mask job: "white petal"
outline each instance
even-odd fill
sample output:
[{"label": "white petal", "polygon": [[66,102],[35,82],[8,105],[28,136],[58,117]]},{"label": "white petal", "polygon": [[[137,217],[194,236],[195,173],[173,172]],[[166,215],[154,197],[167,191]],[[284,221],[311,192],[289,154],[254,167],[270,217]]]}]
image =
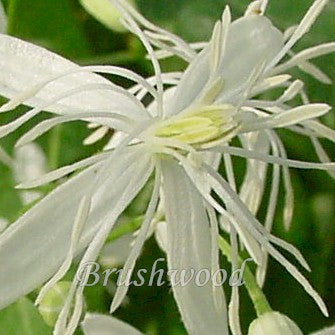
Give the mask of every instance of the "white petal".
[{"label": "white petal", "polygon": [[[168,265],[169,269],[181,270],[184,269],[190,272],[190,269],[198,270],[205,269],[211,269],[211,246],[210,231],[208,219],[201,197],[181,167],[176,163],[172,161],[163,161],[163,166],[165,206],[166,212],[168,240]],[[227,315],[224,296],[222,291],[218,291],[221,297],[218,297],[222,302],[220,306],[216,305],[213,295],[213,288],[211,283],[202,287],[197,287],[194,280],[185,286],[177,286],[173,288],[174,295],[176,300],[188,333],[192,335],[201,335],[205,334],[218,335],[228,334],[227,323]]]},{"label": "white petal", "polygon": [[[45,49],[19,39],[0,34],[0,57],[2,61],[0,65],[0,94],[8,98],[16,97],[20,93],[30,88],[34,91],[33,87],[53,76],[72,71],[81,68],[79,66],[56,54]],[[70,97],[57,104],[47,108],[47,111],[62,113],[67,112],[72,109],[79,110],[104,110],[108,108],[115,110],[132,111],[133,105],[127,98],[119,94],[110,91],[96,90],[98,91],[86,92]],[[79,72],[57,80],[49,84],[45,87],[34,97],[29,99],[26,104],[33,107],[38,106],[53,98],[61,93],[68,91],[83,85],[92,84],[109,84],[108,80],[96,74]]]},{"label": "white petal", "polygon": [[[69,249],[73,222],[76,213],[81,199],[88,194],[92,185],[96,180],[96,175],[99,169],[103,167],[106,161],[96,164],[68,181],[52,192],[7,229],[0,237],[0,260],[2,268],[0,275],[0,308],[3,308],[21,296],[26,294],[40,285],[52,276],[64,260]],[[149,176],[137,175],[136,187],[128,188],[129,181],[136,174],[137,166],[133,163],[145,158],[144,152],[133,149],[129,149],[122,153],[110,166],[109,175],[95,193],[92,200],[92,208],[81,238],[77,252],[84,249],[91,240],[97,229],[106,219],[111,212],[115,215],[113,206],[118,200],[121,194],[127,190],[126,198],[130,201],[143,186]],[[126,208],[119,208],[119,214]],[[149,165],[147,170],[150,175],[151,170]]]},{"label": "white petal", "polygon": [[95,314],[87,314],[82,324],[82,328],[85,335],[141,335],[143,334],[131,326],[113,317]]},{"label": "white petal", "polygon": [[[255,67],[262,61],[270,61],[279,51],[282,47],[284,42],[283,36],[271,23],[268,19],[262,16],[250,16],[238,20],[232,23],[229,30],[225,54],[219,73],[222,77],[224,82],[224,88],[219,102],[230,102],[234,91],[240,89],[243,84],[247,81]],[[173,103],[170,105],[169,112],[171,114],[177,113],[189,106],[199,95],[204,88],[208,81],[210,73],[209,56],[210,58],[209,46],[200,53],[190,65],[183,78],[178,86]]]}]

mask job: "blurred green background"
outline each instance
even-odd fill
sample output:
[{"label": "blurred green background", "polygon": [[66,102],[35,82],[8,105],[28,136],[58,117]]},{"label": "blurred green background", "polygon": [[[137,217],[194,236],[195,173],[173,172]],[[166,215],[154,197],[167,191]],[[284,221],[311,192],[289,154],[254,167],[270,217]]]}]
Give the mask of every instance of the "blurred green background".
[{"label": "blurred green background", "polygon": [[[297,246],[311,264],[313,272],[306,275],[324,298],[330,310],[330,319],[324,318],[302,288],[275,262],[271,262],[265,290],[273,308],[288,315],[297,322],[306,334],[321,327],[335,322],[335,183],[325,172],[291,171],[296,193],[296,206],[293,227],[289,233],[284,232],[280,210],[276,218],[275,233]],[[107,29],[87,13],[76,0],[3,0],[8,16],[10,34],[48,48],[80,64],[113,64],[128,67],[146,76],[152,74],[150,63],[144,59],[145,52],[138,40],[128,33],[120,34]],[[242,0],[138,0],[137,5],[140,11],[152,21],[180,35],[188,41],[201,41],[209,38],[214,23],[220,16],[225,5],[230,4],[234,17],[242,15],[249,1]],[[186,335],[169,287],[143,287],[130,289],[128,303],[115,314],[148,334],[171,335]],[[49,169],[76,161],[100,150],[106,142],[106,139],[86,148],[80,143],[90,132],[82,123],[70,123],[42,137],[38,141],[48,157]],[[32,295],[0,312],[0,335],[50,335],[52,330],[45,325],[31,301]],[[285,29],[298,22],[311,4],[312,0],[270,0],[268,15],[279,28]],[[15,183],[11,171],[0,164],[0,216],[13,221],[24,208],[14,188]],[[335,1],[331,0],[313,29],[297,46],[297,50],[335,39]],[[335,86],[326,86],[295,70],[295,75],[305,81],[311,101],[327,102],[335,107]],[[309,141],[288,133],[282,133],[290,157],[303,160],[315,160],[315,155]],[[87,290],[87,303],[89,311],[107,312],[112,296],[100,286]],[[156,258],[164,257],[153,239],[146,244],[138,267],[150,267]],[[245,329],[256,316],[246,293],[243,291],[241,317]],[[315,61],[335,81],[335,55],[331,55]],[[0,142],[11,153],[15,140],[32,124],[28,124],[11,136]],[[175,59],[163,61],[164,70],[183,69],[186,64]],[[335,129],[335,110],[323,120],[331,127]],[[334,146],[324,142],[333,161],[335,157]],[[13,118],[11,114],[0,117],[1,124]],[[21,106],[14,116],[27,110]]]}]

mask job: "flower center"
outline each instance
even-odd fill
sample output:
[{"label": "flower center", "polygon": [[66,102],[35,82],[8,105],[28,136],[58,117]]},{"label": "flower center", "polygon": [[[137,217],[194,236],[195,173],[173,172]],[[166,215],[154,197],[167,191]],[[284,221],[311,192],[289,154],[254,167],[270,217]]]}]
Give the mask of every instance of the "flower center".
[{"label": "flower center", "polygon": [[177,140],[188,144],[197,147],[207,148],[213,146],[218,142],[224,141],[228,141],[236,135],[236,131],[240,124],[235,119],[237,111],[234,106],[226,104],[227,105],[218,105],[202,106],[186,110],[178,115],[162,122],[155,132],[155,136],[161,138],[167,138]]}]

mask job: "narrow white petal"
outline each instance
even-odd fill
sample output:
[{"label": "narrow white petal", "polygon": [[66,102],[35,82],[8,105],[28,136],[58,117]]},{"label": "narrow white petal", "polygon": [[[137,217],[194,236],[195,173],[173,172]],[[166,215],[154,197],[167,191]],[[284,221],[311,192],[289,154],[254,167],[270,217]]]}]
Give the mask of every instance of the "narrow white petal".
[{"label": "narrow white petal", "polygon": [[[266,230],[248,210],[243,203],[230,187],[228,183],[219,175],[209,167],[207,165],[206,170],[209,176],[215,179],[213,186],[214,189],[230,209],[234,211],[234,216],[240,219],[241,223],[247,227],[249,231],[279,263],[283,265],[286,269],[302,286],[305,290],[315,301],[325,316],[328,316],[327,308],[321,297],[319,295],[304,276],[300,273],[296,267],[292,264],[277,250],[269,243],[270,241],[281,246],[290,252],[294,251],[293,255],[298,259],[305,268],[307,265],[302,256],[293,246],[289,247],[287,243],[276,238],[270,235]],[[231,215],[230,219],[233,223],[235,219]]]},{"label": "narrow white petal", "polygon": [[263,129],[287,127],[293,125],[312,119],[323,116],[331,110],[330,106],[326,104],[311,104],[297,107],[277,114],[272,116],[261,118],[256,121],[248,123],[243,126],[242,132],[246,132],[255,131]]},{"label": "narrow white petal", "polygon": [[[128,258],[123,268],[122,276],[120,277],[121,283],[125,282],[127,279],[130,280],[130,276],[132,275],[136,262],[139,256],[145,241],[147,238],[152,220],[153,220],[156,209],[158,202],[161,183],[161,173],[159,165],[157,165],[156,168],[155,184],[154,188],[148,208],[143,222],[138,235],[135,240],[134,245],[131,250]],[[129,285],[120,285],[117,289],[109,312],[113,313],[121,304],[128,291]]]},{"label": "narrow white petal", "polygon": [[280,73],[298,65],[300,65],[309,60],[331,53],[335,52],[335,42],[330,42],[332,43],[327,43],[306,49],[295,55],[288,61],[285,63],[280,65],[275,68],[270,72],[279,73]]},{"label": "narrow white petal", "polygon": [[[8,98],[14,98],[19,94],[26,91],[31,87],[31,98],[27,95],[28,100],[26,104],[33,107],[40,105],[53,98],[60,93],[65,92],[86,84],[109,84],[110,82],[101,76],[91,73],[84,72],[75,73],[50,83],[35,95],[39,84],[52,77],[71,71],[75,71],[81,67],[45,49],[13,37],[0,34],[0,57],[2,60],[0,67],[0,94]],[[67,112],[72,109],[79,110],[105,110],[108,105],[112,109],[117,109],[131,110],[129,100],[117,93],[102,91],[96,91],[94,92],[85,92],[76,96],[70,97],[63,101],[48,108],[48,111],[60,113]]]},{"label": "narrow white petal", "polygon": [[[115,150],[101,171],[99,171],[91,193],[97,196],[102,187],[104,194],[98,198],[105,200],[104,206],[108,206],[108,213],[99,213],[103,216],[98,229],[95,233],[93,240],[90,241],[87,249],[79,265],[79,273],[84,266],[89,262],[93,262],[97,259],[110,232],[119,216],[126,208],[143,187],[148,180],[153,171],[152,158],[150,154],[138,148],[129,148],[122,151]],[[67,298],[67,302],[64,306],[60,314],[54,329],[54,335],[72,335],[79,324],[83,308],[83,293],[85,285],[80,284],[78,277],[72,283],[70,292]],[[120,161],[120,166],[116,167],[111,174],[110,167],[114,161]],[[112,187],[105,179],[109,180],[112,173],[114,176],[114,184]],[[87,237],[84,230],[81,240],[85,241]],[[121,159],[124,153],[128,153],[128,159]],[[73,299],[75,299],[75,304],[72,310],[71,307]]]},{"label": "narrow white petal", "polygon": [[309,32],[310,29],[328,2],[328,0],[316,0],[310,8],[301,22],[294,31],[291,37],[285,45],[284,47],[273,60],[269,65],[268,68],[269,69],[277,64],[286,54],[305,34]]},{"label": "narrow white petal", "polygon": [[[104,165],[106,161],[94,165],[70,180],[53,191],[6,230],[0,237],[0,260],[3,270],[0,274],[0,309],[6,306],[21,296],[26,294],[40,285],[51,277],[64,260],[70,244],[72,225],[77,209],[82,198],[89,193],[96,178],[97,173]],[[110,213],[114,211],[114,205],[119,199],[120,195],[127,190],[129,199],[133,198],[139,190],[134,187],[131,191],[126,187],[129,183],[129,177],[137,174],[137,170],[133,163],[137,161],[140,157],[144,157],[143,152],[134,148],[124,151],[111,165],[109,161],[110,169],[108,176],[93,195],[92,202],[92,208],[87,223],[84,228],[76,253],[84,249],[91,240],[97,229],[106,219]],[[146,181],[148,176],[137,175],[140,189]],[[146,169],[150,174],[150,168]],[[121,208],[121,212],[125,209]]]},{"label": "narrow white petal", "polygon": [[69,174],[78,170],[102,161],[108,158],[111,153],[101,153],[88,158],[70,165],[59,168],[30,181],[24,181],[20,184],[15,187],[18,189],[26,189],[35,188],[46,184],[59,179]]},{"label": "narrow white petal", "polygon": [[[209,223],[205,208],[200,195],[183,170],[175,161],[163,161],[163,166],[165,206],[166,212],[168,240],[168,265],[169,269],[181,270],[185,269],[190,277],[190,269],[198,270],[211,268],[211,244]],[[220,306],[216,306],[213,295],[212,282],[199,288],[193,279],[190,283],[185,286],[177,286],[173,287],[173,292],[185,325],[190,335],[199,335],[208,334],[219,335],[228,334],[226,309],[224,303]],[[220,301],[225,302],[222,290],[221,293],[222,297]]]},{"label": "narrow white petal", "polygon": [[74,254],[76,251],[78,242],[88,217],[91,205],[91,200],[88,196],[84,196],[81,200],[76,215],[74,219],[73,227],[71,235],[71,240],[69,249],[66,257],[63,263],[56,273],[43,287],[40,291],[36,299],[35,304],[39,305],[49,291],[49,290],[53,288],[55,284],[63,278],[69,269],[73,260]]},{"label": "narrow white petal", "polygon": [[[91,118],[99,117],[99,119],[106,120],[106,122],[117,129],[121,128],[124,131],[129,131],[129,124],[131,121],[127,118],[118,114],[107,112],[102,113],[100,112],[88,113],[90,112],[85,112],[81,113],[56,117],[43,121],[39,123],[34,127],[27,132],[17,141],[16,146],[21,146],[33,141],[56,126],[63,123],[85,119],[85,120],[89,120]],[[107,131],[110,127],[105,126],[103,127],[107,127]]]},{"label": "narrow white petal", "polygon": [[95,314],[87,314],[82,324],[82,328],[85,335],[141,335],[143,334],[131,326],[113,317]]},{"label": "narrow white petal", "polygon": [[323,163],[319,163],[299,161],[273,156],[259,152],[236,147],[224,146],[220,146],[209,149],[212,150],[210,151],[225,153],[232,155],[249,159],[253,159],[261,161],[272,164],[277,164],[282,166],[295,168],[300,169],[308,169],[331,170],[335,170],[335,163],[327,162]]}]

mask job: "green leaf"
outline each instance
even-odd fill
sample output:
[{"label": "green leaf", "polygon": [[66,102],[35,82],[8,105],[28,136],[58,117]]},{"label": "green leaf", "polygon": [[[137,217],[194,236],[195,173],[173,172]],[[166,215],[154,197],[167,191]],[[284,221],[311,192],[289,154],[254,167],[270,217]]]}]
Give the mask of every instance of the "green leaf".
[{"label": "green leaf", "polygon": [[39,313],[32,302],[27,298],[22,298],[17,302],[8,307],[0,312],[0,328],[2,334],[11,335],[47,335],[51,334],[51,329],[43,321]]},{"label": "green leaf", "polygon": [[69,1],[65,0],[36,0],[32,1],[20,0],[9,0],[7,10],[8,18],[8,34],[27,40],[33,41],[40,45],[51,49],[56,52],[69,57],[81,57],[88,54],[88,47],[72,8]]}]

